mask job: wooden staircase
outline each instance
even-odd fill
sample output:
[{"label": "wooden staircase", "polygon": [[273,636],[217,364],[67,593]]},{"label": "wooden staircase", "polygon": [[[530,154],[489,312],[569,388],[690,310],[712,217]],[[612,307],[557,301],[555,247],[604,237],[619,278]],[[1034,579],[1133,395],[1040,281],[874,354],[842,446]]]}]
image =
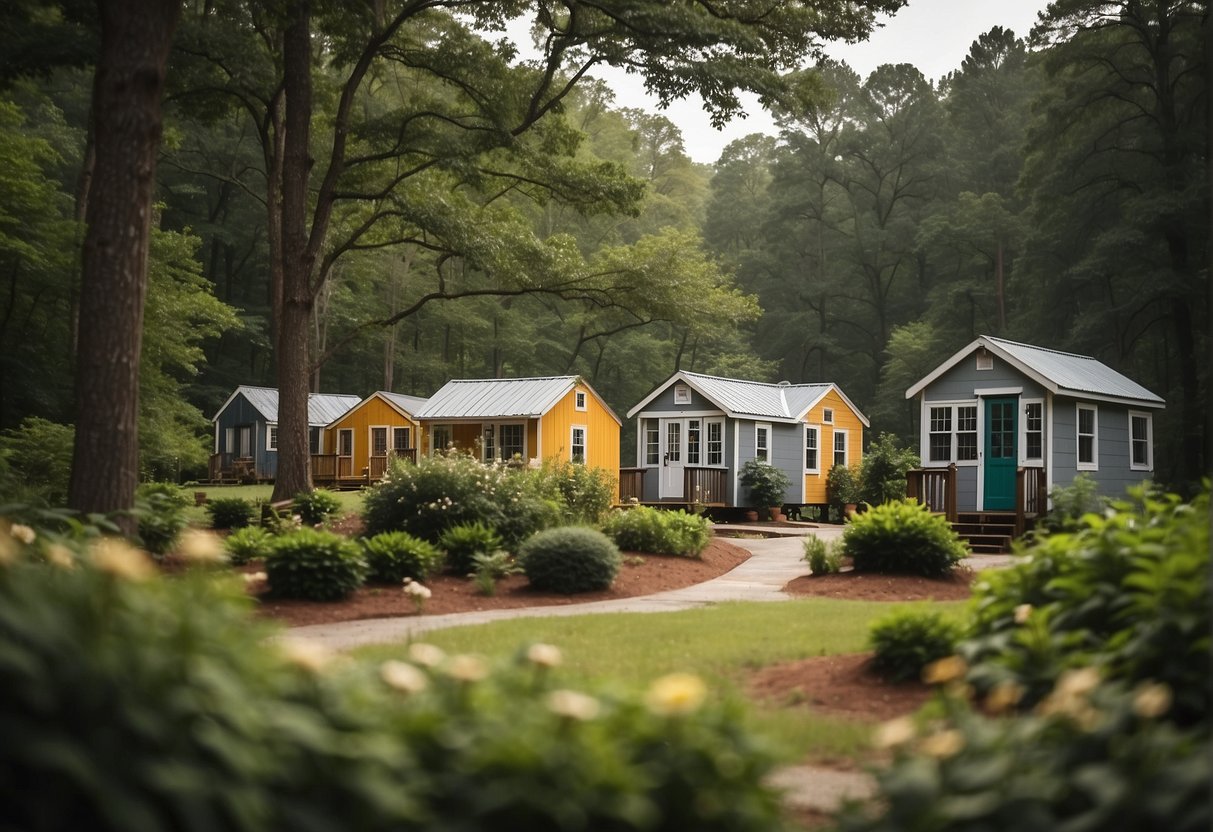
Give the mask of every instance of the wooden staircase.
[{"label": "wooden staircase", "polygon": [[974,555],[1008,553],[1011,549],[1011,541],[1015,537],[1016,525],[1016,514],[1012,511],[982,511],[978,512],[958,512],[956,519],[951,524],[954,530],[967,544]]}]

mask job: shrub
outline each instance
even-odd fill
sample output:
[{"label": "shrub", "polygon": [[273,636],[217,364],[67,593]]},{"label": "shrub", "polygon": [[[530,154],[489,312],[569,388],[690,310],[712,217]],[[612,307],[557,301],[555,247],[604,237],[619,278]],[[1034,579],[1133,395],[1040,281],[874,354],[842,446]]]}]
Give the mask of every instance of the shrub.
[{"label": "shrub", "polygon": [[424,579],[439,567],[442,561],[442,553],[431,544],[405,532],[385,532],[363,541],[363,551],[369,570],[369,580],[379,583],[400,584],[406,577],[419,581]]},{"label": "shrub", "polygon": [[338,512],[341,508],[341,503],[337,495],[330,491],[323,489],[316,489],[309,492],[301,492],[293,497],[294,512],[300,516],[303,523],[314,526],[322,523],[330,516]]},{"label": "shrub", "polygon": [[827,502],[839,517],[843,517],[846,505],[858,504],[861,498],[861,487],[859,478],[854,470],[844,465],[834,465],[829,471],[827,478]]},{"label": "shrub", "polygon": [[243,565],[252,560],[263,559],[269,555],[275,538],[265,529],[258,527],[245,527],[232,532],[224,541],[224,547],[228,554],[230,563],[234,565]]},{"label": "shrub", "polygon": [[232,497],[209,500],[206,504],[206,511],[210,517],[211,527],[215,529],[236,529],[248,526],[253,516],[254,508],[250,502],[241,498]]},{"label": "shrub", "polygon": [[74,427],[31,416],[22,420],[19,426],[0,432],[0,491],[7,500],[17,500],[42,506],[62,505],[66,503],[74,439]]},{"label": "shrub", "polygon": [[483,595],[491,597],[495,594],[497,581],[522,571],[520,566],[515,562],[508,552],[500,550],[490,553],[478,553],[473,557],[474,569],[472,574],[478,589]]},{"label": "shrub", "polygon": [[1044,518],[1042,524],[1045,531],[1075,531],[1083,526],[1082,519],[1086,514],[1102,514],[1108,507],[1111,501],[1099,493],[1099,486],[1096,480],[1088,473],[1083,472],[1078,474],[1069,486],[1055,485],[1049,492],[1051,508]]},{"label": "shrub", "polygon": [[348,596],[364,582],[367,567],[360,548],[353,542],[326,531],[303,528],[275,539],[266,561],[267,578],[272,593],[277,597],[322,601],[338,600]]},{"label": "shrub", "polygon": [[644,506],[639,506],[616,512],[608,517],[604,526],[604,532],[613,539],[620,549],[657,554],[697,557],[711,540],[711,524],[706,518],[680,510],[670,511]]},{"label": "shrub", "polygon": [[185,509],[191,502],[184,490],[174,484],[164,483],[150,483],[139,486],[136,493],[136,513],[138,537],[145,549],[158,557],[169,552],[187,523]]},{"label": "shrub", "polygon": [[621,564],[619,551],[609,538],[595,530],[582,527],[562,527],[541,532],[526,541],[519,552],[519,560],[530,583],[537,589],[567,594],[598,590],[608,588],[617,574]]},{"label": "shrub", "polygon": [[782,506],[786,492],[791,483],[788,476],[780,469],[761,459],[754,458],[744,464],[740,477],[740,483],[748,489],[751,504],[760,507],[771,507]]},{"label": "shrub", "polygon": [[929,577],[948,575],[955,563],[967,555],[967,551],[947,521],[913,500],[885,503],[853,518],[843,533],[844,552],[852,558],[855,571],[914,574]]},{"label": "shrub", "polygon": [[945,617],[939,612],[907,609],[896,610],[874,622],[869,633],[869,645],[874,652],[873,669],[895,682],[921,679],[923,668],[935,661],[953,655],[964,629],[958,621]]},{"label": "shrub", "polygon": [[872,505],[878,505],[889,501],[906,499],[907,472],[920,464],[920,459],[912,449],[899,447],[897,439],[893,434],[883,433],[870,444],[863,457],[860,476],[859,499]]},{"label": "shrub", "polygon": [[475,569],[475,559],[477,555],[492,553],[501,547],[502,541],[495,531],[482,523],[477,522],[454,526],[443,533],[439,541],[440,548],[445,552],[446,566],[449,572],[460,575],[467,575]]},{"label": "shrub", "polygon": [[808,562],[812,575],[819,575],[835,573],[840,570],[842,563],[841,545],[839,540],[832,540],[828,541],[814,536],[806,536],[803,541],[804,553],[804,560]]}]

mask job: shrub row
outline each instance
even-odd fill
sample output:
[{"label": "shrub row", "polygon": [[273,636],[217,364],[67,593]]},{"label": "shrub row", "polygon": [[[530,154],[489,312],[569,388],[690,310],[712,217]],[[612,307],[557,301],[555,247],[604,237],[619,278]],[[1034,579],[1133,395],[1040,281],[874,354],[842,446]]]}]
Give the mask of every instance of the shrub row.
[{"label": "shrub row", "polygon": [[680,510],[670,511],[644,506],[638,506],[615,512],[610,515],[603,526],[604,532],[612,538],[621,550],[679,556],[698,557],[711,540],[711,524],[706,518]]}]

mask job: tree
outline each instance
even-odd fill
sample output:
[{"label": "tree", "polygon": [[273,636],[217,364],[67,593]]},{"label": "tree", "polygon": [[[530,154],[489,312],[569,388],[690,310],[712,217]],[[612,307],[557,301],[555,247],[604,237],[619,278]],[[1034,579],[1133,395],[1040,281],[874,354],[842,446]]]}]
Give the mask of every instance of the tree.
[{"label": "tree", "polygon": [[[138,416],[140,353],[156,158],[161,136],[161,96],[172,35],[181,10],[179,3],[150,0],[100,0],[101,46],[96,66],[92,110],[95,127],[95,165],[87,213],[80,306],[89,312],[80,318],[75,398],[77,415],[68,505],[85,512],[115,512],[132,508],[138,476]],[[123,525],[133,531],[133,518],[125,518]]]}]

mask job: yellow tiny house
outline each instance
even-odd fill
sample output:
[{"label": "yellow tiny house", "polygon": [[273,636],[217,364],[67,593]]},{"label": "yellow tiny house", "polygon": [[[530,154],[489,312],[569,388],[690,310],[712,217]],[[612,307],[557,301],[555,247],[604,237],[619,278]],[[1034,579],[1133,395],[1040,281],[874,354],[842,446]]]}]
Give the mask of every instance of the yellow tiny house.
[{"label": "yellow tiny house", "polygon": [[421,398],[380,391],[369,396],[325,428],[323,452],[312,457],[313,479],[317,484],[363,483],[380,479],[386,470],[388,458],[394,456],[415,460],[421,431],[420,424],[413,414],[428,400]]},{"label": "yellow tiny house", "polygon": [[804,415],[805,429],[805,443],[804,504],[821,505],[827,502],[826,486],[829,471],[836,463],[858,468],[862,461],[865,428],[868,424],[867,420],[841,392],[834,384]]}]

